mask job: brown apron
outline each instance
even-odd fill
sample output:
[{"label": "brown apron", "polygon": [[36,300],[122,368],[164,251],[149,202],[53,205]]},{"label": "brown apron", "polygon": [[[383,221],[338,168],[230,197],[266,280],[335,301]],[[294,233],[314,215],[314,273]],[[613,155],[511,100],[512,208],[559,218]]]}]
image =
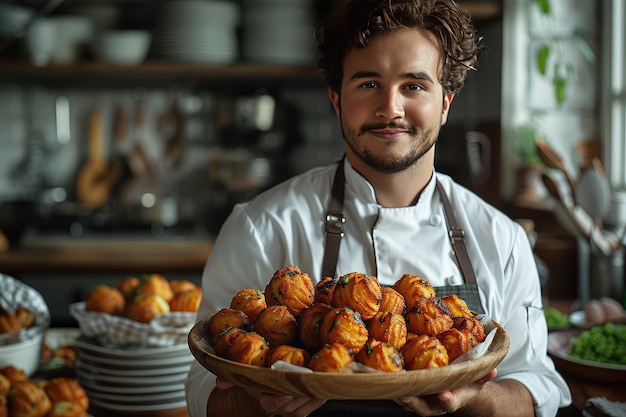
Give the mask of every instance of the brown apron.
[{"label": "brown apron", "polygon": [[[452,246],[465,284],[435,287],[438,297],[454,293],[465,300],[471,310],[480,313],[484,313],[480,299],[474,271],[464,243],[464,231],[458,224],[449,200],[441,184],[437,181],[436,186],[443,204],[445,217]],[[346,220],[343,214],[343,208],[345,184],[344,164],[342,159],[338,165],[333,182],[330,205],[326,220],[326,239],[322,270],[322,277],[335,276],[341,238],[344,236],[344,224]],[[415,413],[407,412],[391,400],[328,400],[325,405],[310,415],[315,417],[356,416],[363,417],[402,416],[415,416]]]}]

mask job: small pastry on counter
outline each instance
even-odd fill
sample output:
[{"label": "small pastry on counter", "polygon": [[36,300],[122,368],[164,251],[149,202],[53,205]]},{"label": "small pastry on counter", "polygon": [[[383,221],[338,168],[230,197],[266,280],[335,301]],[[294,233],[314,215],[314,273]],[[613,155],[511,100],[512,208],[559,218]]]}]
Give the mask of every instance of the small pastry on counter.
[{"label": "small pastry on counter", "polygon": [[11,381],[5,376],[1,374],[0,375],[0,397],[5,397],[8,392],[11,385]]},{"label": "small pastry on counter", "polygon": [[141,323],[148,323],[158,316],[162,314],[170,312],[170,307],[167,301],[159,295],[145,293],[137,296],[130,301],[127,305],[124,314],[125,317]]},{"label": "small pastry on counter", "polygon": [[379,310],[382,297],[382,288],[377,278],[363,273],[353,272],[339,277],[335,286],[331,305],[334,307],[348,307],[358,313],[363,320],[368,320],[374,316]]},{"label": "small pastry on counter", "polygon": [[13,383],[7,394],[7,408],[10,416],[15,417],[43,417],[47,414],[51,407],[50,400],[42,388],[37,383],[27,380]]},{"label": "small pastry on counter", "polygon": [[306,367],[311,357],[311,356],[305,349],[287,345],[280,345],[271,348],[268,362],[266,366],[270,366],[280,360],[297,366]]},{"label": "small pastry on counter", "polygon": [[436,337],[423,334],[409,340],[401,350],[405,363],[405,369],[412,370],[434,368],[447,366],[449,362],[449,357],[446,349],[440,341]]},{"label": "small pastry on counter", "polygon": [[259,313],[252,327],[253,330],[265,338],[266,341],[272,346],[293,344],[297,340],[298,332],[298,325],[295,317],[285,305],[274,305],[267,307]]},{"label": "small pastry on counter", "polygon": [[259,334],[255,332],[246,332],[235,335],[227,352],[227,358],[236,362],[264,367],[269,359],[270,347],[265,339]]},{"label": "small pastry on counter", "polygon": [[299,338],[301,343],[309,353],[313,353],[319,350],[323,345],[320,339],[320,328],[323,316],[329,311],[333,309],[330,305],[323,303],[314,303],[313,305],[303,311],[298,319],[298,326]]},{"label": "small pastry on counter", "polygon": [[12,365],[8,365],[0,368],[0,374],[8,379],[11,385],[17,382],[29,381],[28,376],[23,369],[18,368]]},{"label": "small pastry on counter", "polygon": [[112,315],[119,316],[123,315],[126,303],[125,297],[118,289],[104,284],[100,284],[90,291],[85,298],[86,305],[85,307],[86,311],[100,312]]},{"label": "small pastry on counter", "polygon": [[222,331],[229,328],[235,328],[248,329],[250,322],[248,316],[243,311],[230,308],[223,308],[210,317],[207,323],[210,337],[214,338]]},{"label": "small pastry on counter", "polygon": [[428,279],[416,275],[408,274],[403,274],[394,284],[393,288],[403,296],[408,310],[419,300],[423,298],[431,299],[436,296],[435,290],[431,283]]},{"label": "small pastry on counter", "polygon": [[309,368],[314,371],[323,372],[334,372],[342,369],[354,361],[352,351],[347,347],[341,343],[333,343],[325,344],[320,350],[313,354],[309,362]]},{"label": "small pastry on counter", "polygon": [[264,291],[250,288],[246,288],[239,291],[231,300],[230,308],[241,310],[247,315],[251,322],[255,321],[260,311],[267,307]]},{"label": "small pastry on counter", "polygon": [[404,369],[404,358],[392,344],[370,338],[361,351],[356,355],[356,360],[366,366],[385,372],[397,372]]},{"label": "small pastry on counter", "polygon": [[77,404],[70,401],[62,401],[60,402],[52,403],[50,411],[44,417],[89,417],[86,410],[85,410]]},{"label": "small pastry on counter", "polygon": [[336,343],[340,343],[344,345],[353,352],[359,352],[367,341],[369,337],[368,331],[364,322],[358,313],[347,306],[342,308],[334,308],[323,315],[319,333],[322,345]]},{"label": "small pastry on counter", "polygon": [[285,305],[289,310],[296,319],[303,310],[311,305],[314,301],[315,289],[314,285],[309,275],[301,271],[299,267],[292,265],[280,269],[275,272],[268,283],[265,289],[265,297],[267,306],[280,305]]},{"label": "small pastry on counter", "polygon": [[40,385],[50,400],[53,404],[58,402],[67,401],[72,402],[76,404],[86,411],[89,407],[89,400],[84,388],[80,385],[76,379],[65,377],[60,377],[41,382]]},{"label": "small pastry on counter", "polygon": [[390,311],[386,312],[380,312],[367,322],[367,328],[369,333],[369,337],[380,341],[389,343],[396,349],[401,349],[407,341],[407,332],[408,332],[405,320],[403,316],[397,313]]}]

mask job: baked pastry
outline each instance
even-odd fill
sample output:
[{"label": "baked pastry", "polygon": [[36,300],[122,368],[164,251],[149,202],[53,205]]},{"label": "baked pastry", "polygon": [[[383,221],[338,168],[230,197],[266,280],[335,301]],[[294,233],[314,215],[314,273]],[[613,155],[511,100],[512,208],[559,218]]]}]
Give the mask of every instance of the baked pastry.
[{"label": "baked pastry", "polygon": [[97,286],[88,293],[85,300],[85,307],[86,311],[101,312],[116,316],[121,316],[124,311],[126,303],[124,296],[117,288],[102,284]]},{"label": "baked pastry", "polygon": [[15,315],[20,323],[22,328],[26,329],[30,328],[35,325],[36,317],[35,313],[27,308],[21,307],[17,307],[15,310]]},{"label": "baked pastry", "polygon": [[70,401],[62,401],[60,402],[52,403],[50,411],[44,417],[88,417],[87,412],[77,404]]},{"label": "baked pastry", "polygon": [[425,335],[420,335],[409,340],[401,350],[401,353],[404,359],[404,363],[405,369],[410,370],[433,368],[447,366],[449,362],[448,354],[446,349],[440,341],[436,337]]},{"label": "baked pastry", "polygon": [[232,340],[227,352],[227,358],[236,362],[264,367],[269,359],[270,347],[264,338],[256,332],[245,332],[243,333],[238,333]]},{"label": "baked pastry", "polygon": [[0,397],[5,397],[8,392],[11,385],[11,383],[9,379],[5,376],[1,374],[0,375]]},{"label": "baked pastry", "polygon": [[408,330],[418,334],[425,334],[430,336],[434,336],[452,327],[452,319],[448,313],[447,309],[440,299],[436,298],[431,299],[423,298],[415,303],[405,314],[405,318]]},{"label": "baked pastry", "polygon": [[402,356],[392,344],[370,338],[364,347],[356,356],[356,360],[366,366],[385,372],[397,372],[404,369],[404,360]]},{"label": "baked pastry", "polygon": [[394,283],[394,287],[404,298],[408,310],[421,298],[425,298],[429,299],[435,297],[436,293],[435,290],[430,281],[425,278],[416,275],[408,274],[404,274]]},{"label": "baked pastry", "polygon": [[467,331],[472,334],[472,335],[478,344],[484,341],[486,336],[485,331],[484,324],[478,318],[474,317],[457,317],[453,319],[453,327],[459,330]]},{"label": "baked pastry", "polygon": [[14,417],[44,417],[51,407],[51,401],[40,386],[34,382],[28,380],[13,383],[7,394],[7,406],[9,412],[9,416]]},{"label": "baked pastry", "polygon": [[308,274],[304,273],[296,265],[292,265],[280,269],[275,272],[265,288],[265,297],[267,306],[280,305],[285,305],[294,317],[298,317],[302,311],[313,303],[315,291],[314,285]]},{"label": "baked pastry", "polygon": [[6,396],[2,395],[0,395],[0,417],[9,417],[7,405],[7,400]]},{"label": "baked pastry", "polygon": [[445,296],[441,297],[441,300],[446,306],[449,311],[449,313],[452,318],[459,317],[473,317],[472,313],[468,307],[466,302],[456,294],[450,294]]},{"label": "baked pastry", "polygon": [[304,349],[288,345],[279,345],[271,348],[268,362],[266,366],[270,366],[277,361],[281,360],[297,366],[306,367],[311,357],[311,355]]},{"label": "baked pastry", "polygon": [[326,344],[317,352],[313,354],[309,362],[309,368],[315,371],[322,372],[331,372],[340,370],[354,361],[351,350],[341,343],[333,342],[335,343]]},{"label": "baked pastry", "polygon": [[453,328],[452,328],[437,335],[437,337],[446,349],[447,350],[450,362],[454,360],[478,344],[478,343],[470,332]]},{"label": "baked pastry", "polygon": [[313,353],[319,350],[322,346],[320,339],[320,327],[324,314],[333,309],[330,305],[323,303],[314,303],[312,306],[302,311],[298,319],[298,330],[300,343],[309,353]]},{"label": "baked pastry", "polygon": [[322,303],[330,305],[332,302],[333,293],[335,286],[337,282],[337,278],[327,276],[322,278],[315,286],[314,302],[318,303]]},{"label": "baked pastry", "polygon": [[140,282],[135,291],[136,296],[147,294],[157,295],[163,298],[168,303],[173,297],[173,292],[169,282],[166,278],[159,274],[149,274],[141,277]]},{"label": "baked pastry", "polygon": [[272,346],[289,344],[293,344],[297,340],[298,332],[298,327],[296,319],[290,311],[285,305],[273,305],[266,308],[259,313],[252,327],[253,330],[265,338],[266,341]]},{"label": "baked pastry", "polygon": [[0,333],[8,333],[20,331],[22,327],[21,323],[17,316],[13,314],[0,314]]},{"label": "baked pastry", "polygon": [[170,307],[170,311],[193,312],[197,312],[201,301],[202,295],[202,289],[195,289],[193,290],[189,290],[182,292],[176,292],[172,298],[169,303]]},{"label": "baked pastry", "polygon": [[144,323],[148,323],[156,317],[162,314],[170,312],[170,307],[167,301],[159,295],[147,293],[139,294],[127,304],[124,314],[125,317],[138,322]]},{"label": "baked pastry", "polygon": [[140,279],[134,276],[129,277],[125,278],[120,282],[119,282],[116,288],[122,293],[127,300],[129,300],[135,296],[135,292],[140,283]]},{"label": "baked pastry", "polygon": [[366,326],[359,314],[348,307],[334,308],[324,314],[320,327],[320,341],[323,345],[335,343],[340,343],[344,345],[353,352],[359,352],[367,341],[369,336]]},{"label": "baked pastry", "polygon": [[255,321],[260,311],[267,307],[264,291],[250,288],[246,288],[239,291],[231,300],[230,308],[241,310],[247,315],[251,322]]},{"label": "baked pastry", "polygon": [[49,380],[43,381],[40,385],[52,403],[55,403],[65,401],[69,401],[78,405],[84,410],[89,409],[89,400],[85,391],[76,379],[65,377],[60,377]]},{"label": "baked pastry", "polygon": [[333,296],[331,305],[334,307],[348,307],[359,313],[363,320],[368,320],[374,316],[379,310],[382,296],[382,288],[377,278],[363,273],[354,272],[343,275],[338,279],[333,292]]},{"label": "baked pastry", "polygon": [[8,365],[0,368],[0,375],[2,375],[8,379],[11,385],[17,382],[21,382],[29,380],[28,376],[23,369],[16,367],[12,365]]},{"label": "baked pastry", "polygon": [[393,312],[402,315],[406,312],[406,304],[403,296],[396,290],[392,287],[382,287],[382,296],[379,311],[384,312]]},{"label": "baked pastry", "polygon": [[184,292],[189,291],[197,290],[201,290],[201,287],[192,282],[188,280],[169,280],[170,287],[174,295]]},{"label": "baked pastry", "polygon": [[78,349],[72,343],[67,345],[61,346],[53,351],[53,357],[62,359],[69,364],[75,364],[78,357]]},{"label": "baked pastry", "polygon": [[401,349],[407,341],[407,328],[405,320],[403,316],[394,312],[389,311],[387,312],[380,312],[367,322],[367,327],[370,339],[374,339],[383,342],[388,342],[396,349]]},{"label": "baked pastry", "polygon": [[248,316],[243,311],[230,308],[223,308],[210,317],[207,323],[209,334],[213,339],[222,331],[229,328],[237,328],[248,329],[250,324]]},{"label": "baked pastry", "polygon": [[236,335],[240,333],[245,333],[245,330],[241,328],[230,327],[223,330],[216,335],[211,341],[212,346],[215,352],[215,354],[221,357],[227,357],[227,352],[232,342]]}]

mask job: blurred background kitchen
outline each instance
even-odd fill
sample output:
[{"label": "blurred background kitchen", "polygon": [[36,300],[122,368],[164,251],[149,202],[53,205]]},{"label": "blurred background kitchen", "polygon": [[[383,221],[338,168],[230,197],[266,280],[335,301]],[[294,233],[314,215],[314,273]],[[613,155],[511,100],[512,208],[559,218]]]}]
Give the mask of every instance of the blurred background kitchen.
[{"label": "blurred background kitchen", "polygon": [[[173,279],[183,278],[198,282],[213,239],[234,203],[245,200],[288,177],[341,156],[344,144],[316,64],[314,26],[317,16],[340,3],[332,0],[203,0],[143,1],[19,0],[0,2],[0,227],[5,239],[0,252],[0,272],[16,276],[42,293],[50,305],[53,325],[72,325],[67,306],[99,282],[115,283],[127,275],[159,272]],[[596,215],[608,230],[619,230],[626,220],[624,112],[624,5],[622,1],[576,0],[459,1],[475,21],[485,47],[478,72],[470,72],[466,87],[455,100],[452,115],[440,138],[437,166],[512,216],[522,219],[550,278],[545,285],[545,293],[573,299],[579,297],[577,258],[580,238],[554,216],[555,200],[542,183],[541,172],[551,174],[562,192],[569,193],[562,173],[542,165],[533,142],[539,137],[549,144],[575,179],[597,158],[602,164],[606,206]]]}]

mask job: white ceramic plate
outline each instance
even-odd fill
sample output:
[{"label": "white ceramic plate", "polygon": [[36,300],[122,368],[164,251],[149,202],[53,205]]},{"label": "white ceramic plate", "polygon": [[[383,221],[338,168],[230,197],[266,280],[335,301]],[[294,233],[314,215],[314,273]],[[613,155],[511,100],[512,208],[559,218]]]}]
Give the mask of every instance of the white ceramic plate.
[{"label": "white ceramic plate", "polygon": [[185,392],[183,391],[164,393],[159,393],[150,395],[144,394],[136,395],[138,394],[121,395],[111,394],[89,391],[89,398],[92,399],[94,398],[116,404],[152,405],[164,403],[178,402],[185,400]]},{"label": "white ceramic plate", "polygon": [[76,370],[77,376],[83,378],[90,379],[96,383],[105,385],[130,386],[143,386],[166,385],[178,384],[183,383],[187,376],[187,372],[165,376],[151,377],[130,377],[126,376],[122,377],[118,376],[102,375],[88,371],[78,367]]},{"label": "white ceramic plate", "polygon": [[80,359],[76,366],[87,371],[93,372],[101,375],[118,376],[140,377],[149,376],[160,376],[185,373],[189,372],[190,364],[174,367],[158,367],[138,369],[132,368],[126,368],[102,367],[92,363],[88,363]]},{"label": "white ceramic plate", "polygon": [[159,367],[173,367],[191,363],[194,359],[191,354],[183,354],[176,356],[152,359],[152,358],[147,359],[131,357],[132,358],[113,358],[91,354],[86,351],[80,351],[79,356],[80,358],[95,364],[115,366],[130,367],[137,369]]},{"label": "white ceramic plate", "polygon": [[185,388],[183,383],[175,384],[130,387],[126,386],[119,386],[113,385],[113,386],[98,384],[91,380],[80,377],[77,379],[82,386],[91,393],[97,391],[97,392],[121,394],[145,394],[164,393],[180,391],[186,389]]},{"label": "white ceramic plate", "polygon": [[174,402],[160,404],[140,405],[116,404],[112,404],[108,401],[102,401],[98,399],[94,398],[89,401],[94,405],[105,409],[128,412],[132,411],[136,412],[143,411],[149,411],[166,410],[185,407],[187,402],[183,400]]},{"label": "white ceramic plate", "polygon": [[128,349],[122,349],[110,348],[96,344],[81,336],[73,342],[79,350],[84,350],[99,355],[107,355],[108,357],[119,358],[137,358],[141,360],[146,359],[151,359],[169,357],[190,353],[189,348],[187,344],[177,344],[169,346],[164,346],[148,348]]}]

